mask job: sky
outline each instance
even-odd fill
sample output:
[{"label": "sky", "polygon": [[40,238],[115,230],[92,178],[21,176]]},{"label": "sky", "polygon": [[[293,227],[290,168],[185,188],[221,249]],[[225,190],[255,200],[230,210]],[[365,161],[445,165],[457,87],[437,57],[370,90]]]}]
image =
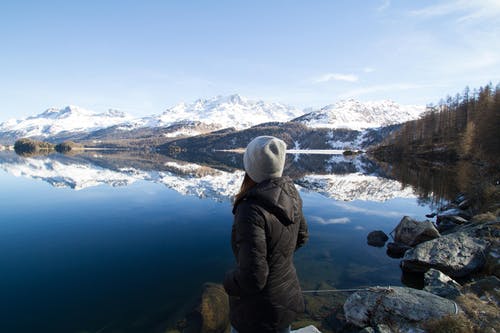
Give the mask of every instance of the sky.
[{"label": "sky", "polygon": [[92,1],[45,1],[1,0],[0,5],[0,122],[12,118],[18,119],[43,112],[46,108],[74,105],[100,112],[116,108],[136,116],[158,114],[180,102],[192,102],[197,99],[237,93],[250,99],[284,103],[300,107],[320,107],[347,98],[355,98],[364,101],[390,99],[403,104],[422,104],[435,103],[448,94],[453,95],[467,87],[475,88],[500,81],[500,0],[445,0],[441,1],[411,0],[318,0],[298,1],[262,0],[242,1],[234,0]]}]

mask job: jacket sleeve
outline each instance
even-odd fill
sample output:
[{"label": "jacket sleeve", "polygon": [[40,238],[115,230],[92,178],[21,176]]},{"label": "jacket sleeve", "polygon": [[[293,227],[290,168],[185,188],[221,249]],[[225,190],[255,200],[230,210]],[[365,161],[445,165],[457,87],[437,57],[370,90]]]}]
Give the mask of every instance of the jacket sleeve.
[{"label": "jacket sleeve", "polygon": [[265,230],[265,222],[264,218],[258,210],[247,204],[240,204],[236,212],[233,233],[236,251],[237,268],[227,273],[224,280],[224,287],[227,293],[231,296],[237,296],[248,295],[257,293],[263,289],[267,283],[267,278],[269,273],[269,269],[267,259],[267,250]]},{"label": "jacket sleeve", "polygon": [[300,222],[297,240],[296,249],[296,250],[302,246],[307,242],[309,237],[308,232],[308,228],[307,223],[302,211],[302,200],[300,200]]}]

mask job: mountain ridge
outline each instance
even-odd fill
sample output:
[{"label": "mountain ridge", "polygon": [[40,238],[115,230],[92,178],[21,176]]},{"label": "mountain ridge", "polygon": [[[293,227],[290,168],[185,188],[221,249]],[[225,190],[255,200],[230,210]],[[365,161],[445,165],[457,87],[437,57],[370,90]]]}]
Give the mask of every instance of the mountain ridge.
[{"label": "mountain ridge", "polygon": [[213,131],[229,128],[244,130],[264,123],[273,122],[285,123],[289,122],[300,123],[310,128],[321,128],[359,130],[397,123],[416,117],[423,111],[423,107],[403,106],[391,101],[373,102],[361,102],[351,99],[328,105],[318,110],[302,109],[279,103],[250,100],[237,94],[225,96],[218,96],[207,99],[199,99],[191,103],[179,103],[160,114],[137,118],[124,112],[113,109],[100,113],[76,106],[71,105],[60,109],[50,108],[41,113],[18,120],[10,119],[0,124],[0,143],[11,143],[22,137],[54,140],[71,139],[92,139],[92,133],[108,132],[113,138],[130,137],[127,132],[136,131],[140,133],[151,131],[151,129],[165,129],[171,126],[171,130],[160,131],[166,137],[191,137]]}]

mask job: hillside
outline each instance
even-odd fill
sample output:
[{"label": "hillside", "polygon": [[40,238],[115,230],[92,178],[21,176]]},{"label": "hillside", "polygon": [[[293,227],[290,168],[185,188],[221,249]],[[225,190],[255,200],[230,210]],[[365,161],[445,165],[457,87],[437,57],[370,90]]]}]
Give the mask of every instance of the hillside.
[{"label": "hillside", "polygon": [[[338,148],[367,146],[362,143],[367,139],[373,141],[372,135],[380,126],[400,123],[419,114],[418,107],[403,106],[390,101],[376,102],[342,101],[303,115],[305,111],[292,106],[261,101],[253,101],[238,95],[232,95],[197,100],[191,104],[179,103],[160,114],[140,118],[115,110],[100,113],[73,106],[49,109],[39,114],[22,119],[12,119],[0,124],[0,144],[12,144],[20,138],[27,138],[54,143],[65,141],[72,141],[95,147],[117,147],[150,148],[189,137],[194,137],[214,132],[215,137],[221,134],[217,131],[234,132],[241,131],[271,123],[290,123],[285,126],[280,125],[280,131],[292,131],[287,134],[293,147],[311,147]],[[301,127],[306,133],[299,135],[296,131]],[[318,134],[312,134],[310,130],[316,130]],[[264,133],[254,129],[250,132]],[[378,137],[386,132],[378,132]],[[361,134],[361,129],[368,131]],[[367,132],[372,133],[365,138]]]}]

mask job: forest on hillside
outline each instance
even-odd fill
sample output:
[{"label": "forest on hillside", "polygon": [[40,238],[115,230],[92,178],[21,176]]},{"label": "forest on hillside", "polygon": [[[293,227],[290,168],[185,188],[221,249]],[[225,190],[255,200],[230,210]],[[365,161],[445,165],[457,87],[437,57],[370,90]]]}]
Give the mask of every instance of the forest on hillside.
[{"label": "forest on hillside", "polygon": [[404,123],[401,128],[390,136],[375,150],[375,154],[384,157],[391,155],[397,157],[408,156],[446,160],[473,159],[499,165],[500,159],[500,83],[495,86],[490,82],[486,86],[471,90],[468,86],[461,93],[441,99],[437,105],[429,104],[426,111],[420,119]]}]

